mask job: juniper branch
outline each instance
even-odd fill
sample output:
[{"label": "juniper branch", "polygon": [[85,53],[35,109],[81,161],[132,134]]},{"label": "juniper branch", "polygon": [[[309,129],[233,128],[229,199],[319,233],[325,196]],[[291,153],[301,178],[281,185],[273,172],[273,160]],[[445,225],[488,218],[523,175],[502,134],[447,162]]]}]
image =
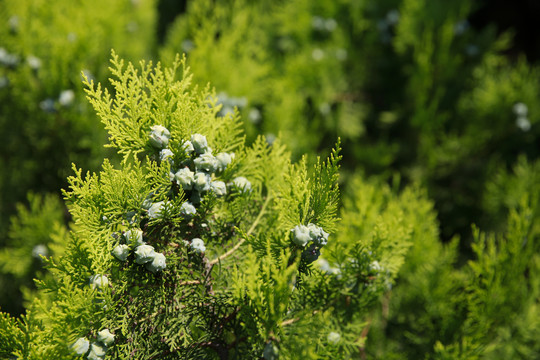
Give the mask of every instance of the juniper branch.
[{"label": "juniper branch", "polygon": [[[246,240],[246,238],[242,238],[233,248],[225,253],[209,262],[209,265],[212,266],[219,262],[220,262],[226,258],[234,253]],[[260,221],[263,215],[270,200],[270,196],[267,196],[263,205],[257,217],[246,234],[248,237],[253,232]]]}]

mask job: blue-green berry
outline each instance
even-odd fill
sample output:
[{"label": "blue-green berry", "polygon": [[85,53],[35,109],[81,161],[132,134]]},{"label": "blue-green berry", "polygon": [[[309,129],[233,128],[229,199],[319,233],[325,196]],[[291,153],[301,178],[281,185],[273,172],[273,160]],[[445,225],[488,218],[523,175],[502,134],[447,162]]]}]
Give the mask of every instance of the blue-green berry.
[{"label": "blue-green berry", "polygon": [[204,153],[195,159],[193,161],[195,168],[198,171],[203,171],[211,173],[215,172],[217,170],[219,166],[219,162],[218,161],[212,154],[208,153]]},{"label": "blue-green berry", "polygon": [[375,260],[369,264],[369,270],[373,272],[377,272],[377,273],[382,271],[383,269],[379,262]]},{"label": "blue-green berry", "polygon": [[164,205],[164,201],[160,201],[162,202],[153,203],[148,210],[148,217],[151,219],[155,219],[161,217],[161,215]]},{"label": "blue-green berry", "polygon": [[293,234],[293,242],[298,245],[304,247],[310,241],[311,241],[310,231],[308,227],[304,225],[296,225],[291,231]]},{"label": "blue-green berry", "polygon": [[135,252],[135,256],[136,256],[135,262],[139,264],[144,264],[149,262],[153,260],[156,254],[153,247],[149,245],[141,245],[136,248]]},{"label": "blue-green berry", "polygon": [[190,139],[195,152],[199,154],[202,154],[207,152],[211,152],[210,148],[208,146],[207,140],[205,136],[200,134],[193,134]]},{"label": "blue-green berry", "polygon": [[90,286],[93,290],[94,289],[100,290],[108,286],[109,282],[109,281],[106,275],[96,274],[91,276],[89,280]]},{"label": "blue-green berry", "polygon": [[41,256],[47,257],[48,253],[48,249],[46,245],[42,244],[37,244],[32,250],[32,255],[34,258],[41,259]]},{"label": "blue-green berry", "polygon": [[159,155],[160,159],[160,161],[172,161],[172,160],[174,156],[173,152],[169,149],[166,148],[166,149],[161,150]]},{"label": "blue-green berry", "polygon": [[157,148],[162,148],[166,147],[171,136],[170,132],[164,127],[160,125],[155,125],[151,127],[151,132],[149,136],[149,141],[151,145]]},{"label": "blue-green berry", "polygon": [[226,195],[227,191],[227,189],[226,184],[222,181],[213,181],[211,184],[211,189],[218,197]]},{"label": "blue-green berry", "polygon": [[56,108],[55,101],[52,99],[48,98],[40,102],[39,105],[42,110],[47,113],[52,113],[56,112]]},{"label": "blue-green berry", "polygon": [[154,194],[152,192],[147,195],[142,204],[142,208],[146,209],[147,210],[151,207],[153,203],[152,200]]},{"label": "blue-green berry", "polygon": [[518,118],[516,120],[516,126],[521,130],[525,132],[529,131],[531,127],[531,124],[528,118],[524,116],[518,116]]},{"label": "blue-green berry", "polygon": [[341,339],[341,335],[339,333],[335,332],[330,332],[327,337],[327,339],[328,343],[336,345]]},{"label": "blue-green berry", "polygon": [[206,250],[206,248],[203,240],[199,238],[193,238],[190,245],[194,252],[195,251],[197,253],[204,253]]},{"label": "blue-green berry", "polygon": [[277,360],[279,357],[279,351],[277,347],[274,343],[270,341],[266,344],[264,349],[263,352],[263,358],[266,360]]},{"label": "blue-green berry", "polygon": [[218,167],[217,165],[217,170],[221,171],[225,170],[235,157],[235,153],[219,153],[215,158],[217,161]]},{"label": "blue-green berry", "polygon": [[71,346],[71,348],[75,353],[79,355],[83,355],[88,352],[90,345],[90,343],[86,338],[82,337],[78,339]]},{"label": "blue-green berry", "polygon": [[32,55],[29,55],[26,60],[27,62],[27,63],[32,70],[37,70],[40,68],[41,68],[42,63],[40,59]]},{"label": "blue-green berry", "polygon": [[155,254],[152,261],[147,263],[145,265],[147,269],[153,273],[156,273],[165,269],[166,267],[166,257],[161,253],[155,253]]},{"label": "blue-green berry", "polygon": [[143,231],[139,229],[131,229],[123,233],[127,243],[128,242],[134,246],[142,245],[144,244],[143,237]]},{"label": "blue-green berry", "polygon": [[181,146],[182,150],[188,155],[192,153],[194,151],[194,147],[191,141],[187,140],[183,142]]},{"label": "blue-green berry", "polygon": [[323,258],[319,258],[317,263],[320,270],[330,275],[338,275],[342,272],[339,268],[330,266],[329,262],[325,259]]},{"label": "blue-green berry", "polygon": [[522,117],[526,117],[528,114],[528,109],[527,105],[521,102],[517,102],[513,107],[513,112],[518,116]]},{"label": "blue-green berry", "polygon": [[201,192],[208,191],[210,188],[211,181],[211,177],[207,174],[205,173],[199,172],[194,174],[194,187],[197,191]]},{"label": "blue-green berry", "polygon": [[106,352],[106,347],[103,346],[99,344],[93,343],[92,342],[90,349],[90,351],[87,357],[88,360],[100,360],[104,359]]},{"label": "blue-green berry", "polygon": [[235,178],[232,183],[235,188],[241,190],[239,191],[246,192],[251,191],[251,183],[244,177],[240,176]]},{"label": "blue-green berry", "polygon": [[104,344],[105,346],[109,346],[113,344],[115,336],[107,329],[102,329],[104,330],[99,331],[97,336],[97,340]]},{"label": "blue-green berry", "polygon": [[316,244],[321,247],[327,244],[329,234],[324,231],[323,228],[309,222],[308,226],[307,226],[310,232],[310,236],[312,241]]},{"label": "blue-green berry", "polygon": [[185,190],[191,190],[193,186],[195,180],[194,175],[196,174],[187,167],[186,167],[177,171],[174,175],[174,181]]},{"label": "blue-green berry", "polygon": [[75,94],[73,90],[69,89],[61,92],[58,99],[59,104],[66,107],[72,104],[75,98]]},{"label": "blue-green berry", "polygon": [[115,257],[121,261],[126,261],[129,255],[129,246],[125,244],[122,244],[117,246],[113,249],[112,253]]},{"label": "blue-green berry", "polygon": [[186,201],[181,206],[180,211],[182,215],[187,216],[191,216],[196,214],[196,209],[190,202]]}]

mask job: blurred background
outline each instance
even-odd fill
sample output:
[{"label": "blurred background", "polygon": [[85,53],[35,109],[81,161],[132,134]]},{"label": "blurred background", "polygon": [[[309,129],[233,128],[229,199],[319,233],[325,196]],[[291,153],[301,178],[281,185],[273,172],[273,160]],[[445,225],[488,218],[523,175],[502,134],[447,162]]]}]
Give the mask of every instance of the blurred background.
[{"label": "blurred background", "polygon": [[531,0],[510,1],[496,0],[316,0],[267,1],[81,0],[1,0],[0,11],[0,310],[16,315],[24,312],[24,300],[32,296],[34,278],[44,272],[41,256],[62,255],[71,219],[62,202],[61,189],[67,186],[66,177],[72,173],[72,163],[86,171],[97,171],[104,157],[115,158],[104,146],[108,138],[86,98],[81,79],[84,75],[108,88],[108,65],[112,48],[122,57],[137,63],[141,59],[170,63],[178,53],[185,54],[197,84],[214,86],[224,113],[239,109],[249,143],[262,133],[270,144],[278,136],[291,148],[295,160],[306,152],[312,162],[317,155],[326,156],[340,136],[343,150],[341,183],[347,197],[359,176],[398,192],[409,184],[424,189],[436,212],[440,243],[456,242],[458,250],[457,267],[472,257],[473,224],[490,231],[503,231],[508,210],[520,201],[521,193],[539,184],[540,124],[540,26],[540,2]]}]

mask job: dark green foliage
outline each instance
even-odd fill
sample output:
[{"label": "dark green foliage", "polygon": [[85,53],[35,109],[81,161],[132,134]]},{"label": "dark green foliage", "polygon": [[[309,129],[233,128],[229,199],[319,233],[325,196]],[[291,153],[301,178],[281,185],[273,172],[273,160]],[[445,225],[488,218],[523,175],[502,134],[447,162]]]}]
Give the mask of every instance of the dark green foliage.
[{"label": "dark green foliage", "polygon": [[[153,0],[147,0],[134,3],[130,1],[83,1],[76,4],[70,1],[15,1],[7,0],[2,2],[0,17],[1,58],[0,65],[0,131],[3,137],[0,147],[0,227],[7,228],[6,220],[14,211],[15,203],[24,201],[27,191],[57,193],[64,184],[72,162],[82,163],[95,170],[104,154],[103,148],[106,138],[95,115],[85,100],[81,84],[81,72],[99,80],[105,79],[107,69],[106,62],[112,47],[129,59],[145,57],[149,55],[153,45],[152,27],[154,20]],[[5,243],[5,235],[1,235],[0,244]]]},{"label": "dark green foliage", "polygon": [[[298,0],[293,2],[203,1],[190,3],[171,29],[161,55],[168,60],[177,52],[185,51],[190,65],[202,84],[212,81],[218,92],[223,92],[225,108],[236,105],[247,120],[245,126],[249,139],[258,133],[279,134],[283,142],[291,147],[295,156],[311,150],[318,151],[329,148],[336,137],[340,136],[346,149],[345,168],[351,171],[361,166],[367,173],[388,176],[398,170],[405,182],[420,182],[426,185],[438,211],[443,238],[447,241],[457,234],[463,237],[462,249],[467,249],[472,223],[484,223],[481,195],[486,183],[495,173],[498,166],[511,166],[521,152],[532,158],[538,157],[538,138],[536,102],[539,93],[537,69],[521,60],[510,61],[500,53],[511,47],[510,34],[496,36],[493,27],[474,29],[467,20],[476,9],[469,1],[437,1],[415,0],[373,2],[365,1],[339,1],[335,2]],[[516,103],[524,103],[529,111],[525,116],[518,116],[512,111]]]},{"label": "dark green foliage", "polygon": [[[153,47],[154,0],[133,1],[84,1],[75,3],[71,1],[19,1],[5,0],[0,7],[0,131],[2,138],[0,145],[0,227],[0,246],[21,246],[20,252],[26,251],[28,241],[23,241],[19,244],[7,237],[10,217],[16,213],[16,204],[25,202],[27,191],[45,196],[49,193],[59,195],[73,161],[95,171],[105,155],[103,145],[106,141],[106,134],[99,125],[99,121],[85,99],[80,74],[102,81],[107,77],[107,61],[112,47],[129,59],[138,59],[150,55]],[[19,286],[29,286],[34,275],[28,267],[23,270],[27,275],[24,281],[3,270],[0,276],[1,289],[7,291],[0,296],[0,306],[14,314],[22,312]],[[20,261],[18,267],[25,267],[29,261]],[[42,238],[48,236],[47,231],[36,236]],[[21,258],[15,254],[12,258]]]},{"label": "dark green foliage", "polygon": [[[483,233],[475,228],[473,247],[475,258],[466,264],[456,262],[457,253],[455,243],[448,247],[441,246],[434,236],[419,238],[407,256],[396,287],[389,298],[389,311],[382,310],[376,326],[371,330],[368,345],[374,358],[396,356],[406,358],[463,359],[530,359],[538,356],[538,348],[532,339],[538,330],[537,310],[538,306],[538,215],[539,185],[535,183],[528,187],[512,186],[512,194],[498,201],[493,198],[491,204],[496,208],[507,208],[508,219],[499,233]],[[529,165],[522,161],[515,171],[519,175],[499,177],[493,186],[509,186],[534,179],[538,176],[537,164]]]},{"label": "dark green foliage", "polygon": [[4,306],[3,310],[15,314],[22,312],[22,296],[21,291],[28,291],[33,288],[33,278],[43,270],[43,259],[54,254],[59,256],[64,250],[64,242],[66,237],[65,220],[65,210],[58,197],[50,195],[44,197],[30,193],[28,197],[29,209],[20,204],[17,208],[17,214],[12,217],[10,229],[5,247],[0,250],[0,271],[3,275],[0,279],[1,284],[0,291]]}]

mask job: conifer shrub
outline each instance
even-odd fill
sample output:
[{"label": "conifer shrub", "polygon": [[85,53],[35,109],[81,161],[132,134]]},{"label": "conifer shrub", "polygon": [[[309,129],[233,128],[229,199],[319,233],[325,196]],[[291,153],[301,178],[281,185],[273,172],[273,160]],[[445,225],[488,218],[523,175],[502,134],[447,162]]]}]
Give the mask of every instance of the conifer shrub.
[{"label": "conifer shrub", "polygon": [[[201,1],[190,2],[172,27],[159,56],[172,67],[142,61],[138,67],[121,59],[144,58],[152,49],[153,0],[86,3],[5,2],[0,14],[0,122],[5,139],[0,170],[0,225],[28,189],[55,191],[66,175],[59,165],[75,161],[63,193],[69,215],[56,197],[32,192],[0,238],[0,299],[16,302],[18,307],[0,307],[0,358],[51,359],[247,359],[527,359],[538,358],[539,234],[538,69],[521,58],[511,59],[502,54],[512,44],[509,35],[496,36],[493,28],[477,29],[466,21],[475,10],[469,1],[388,0],[382,1]],[[394,175],[392,185],[359,175],[362,169],[383,179]],[[108,71],[105,65],[111,46],[117,48]],[[106,155],[100,146],[108,133],[110,153]],[[343,189],[342,201],[337,186],[339,164]],[[24,296],[24,310],[16,290],[20,287]],[[328,151],[339,135],[344,141]],[[99,117],[106,129],[93,127]],[[323,162],[315,153],[330,154]]]},{"label": "conifer shrub", "polygon": [[330,354],[354,352],[355,347],[345,325],[330,333],[325,320],[352,317],[356,312],[344,311],[321,299],[321,292],[332,297],[335,304],[349,301],[347,293],[334,294],[327,273],[313,269],[313,264],[326,244],[335,241],[338,196],[337,177],[339,145],[326,162],[320,161],[309,172],[305,160],[291,165],[288,151],[277,141],[271,145],[261,136],[250,148],[245,145],[238,116],[220,116],[215,94],[191,85],[191,76],[179,57],[170,69],[142,62],[139,70],[112,54],[113,94],[85,78],[89,100],[107,128],[111,144],[123,158],[119,167],[105,160],[99,173],[85,173],[74,166],[75,174],[69,178],[69,188],[64,193],[73,221],[68,245],[62,255],[45,259],[50,275],[38,281],[39,291],[27,306],[27,314],[17,321],[3,314],[2,352],[25,358],[122,358],[267,358],[299,356],[316,358],[316,348],[308,336],[300,338],[291,335],[304,332],[318,339],[318,347]]}]

